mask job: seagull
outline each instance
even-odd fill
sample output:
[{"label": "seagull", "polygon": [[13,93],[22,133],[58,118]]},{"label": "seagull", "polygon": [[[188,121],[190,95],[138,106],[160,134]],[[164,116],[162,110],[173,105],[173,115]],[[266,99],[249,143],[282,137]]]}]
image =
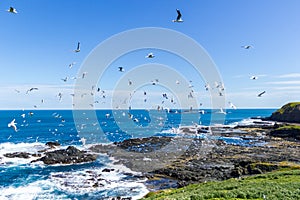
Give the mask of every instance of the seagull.
[{"label": "seagull", "polygon": [[155,57],[153,53],[149,53],[146,57],[147,58],[154,58]]},{"label": "seagull", "polygon": [[261,97],[264,93],[265,95],[266,91],[261,92],[259,95],[258,93],[258,97]]},{"label": "seagull", "polygon": [[86,140],[83,136],[80,140],[81,143],[82,141],[82,145],[85,146],[86,144]]},{"label": "seagull", "polygon": [[17,14],[18,13],[16,9],[12,7],[11,7],[6,11],[14,14]]},{"label": "seagull", "polygon": [[62,99],[62,93],[59,93],[57,96],[59,97],[59,101],[63,100]]},{"label": "seagull", "polygon": [[74,52],[76,53],[80,52],[80,42],[78,42],[77,47],[76,51],[75,49]]},{"label": "seagull", "polygon": [[26,94],[28,94],[28,92],[30,92],[34,90],[38,90],[38,88],[31,88],[27,90]]},{"label": "seagull", "polygon": [[118,67],[118,68],[120,72],[124,72],[125,71],[123,67]]},{"label": "seagull", "polygon": [[73,62],[69,64],[69,68],[72,68],[76,63],[77,62]]},{"label": "seagull", "polygon": [[206,91],[208,91],[210,89],[210,85],[207,83],[205,86]]},{"label": "seagull", "polygon": [[87,73],[88,72],[83,72],[82,77],[82,79],[84,79]]},{"label": "seagull", "polygon": [[247,49],[254,48],[252,46],[248,45],[243,45],[245,46],[241,46],[242,48]]},{"label": "seagull", "polygon": [[17,124],[16,122],[15,124],[15,119],[13,119],[8,125],[8,127],[12,127],[13,128],[16,133],[17,131],[16,123]]},{"label": "seagull", "polygon": [[237,109],[237,108],[232,102],[228,102],[230,107],[233,109]]},{"label": "seagull", "polygon": [[251,76],[250,79],[253,80],[257,80],[259,78],[256,76]]},{"label": "seagull", "polygon": [[68,78],[68,77],[63,78],[65,79],[61,79],[62,81],[67,82]]},{"label": "seagull", "polygon": [[176,9],[177,13],[177,17],[176,20],[171,20],[174,22],[182,22],[184,21],[180,18],[182,17],[181,13],[179,9]]},{"label": "seagull", "polygon": [[219,113],[227,115],[225,114],[227,114],[226,111],[222,110],[224,109],[222,108],[221,107]]}]

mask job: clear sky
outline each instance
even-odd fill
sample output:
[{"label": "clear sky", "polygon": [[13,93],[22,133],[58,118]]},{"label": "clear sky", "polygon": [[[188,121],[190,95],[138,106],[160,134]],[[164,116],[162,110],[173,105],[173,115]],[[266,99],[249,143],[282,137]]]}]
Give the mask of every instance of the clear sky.
[{"label": "clear sky", "polygon": [[[232,101],[238,108],[259,107],[268,107],[277,108],[288,101],[300,101],[300,0],[253,0],[249,1],[231,0],[226,1],[212,0],[154,0],[150,1],[138,0],[130,0],[126,1],[118,0],[101,1],[93,0],[77,0],[73,1],[63,0],[1,0],[0,5],[0,68],[1,72],[0,87],[0,109],[41,108],[72,108],[72,97],[74,82],[71,78],[80,76],[79,72],[81,65],[93,49],[99,44],[111,36],[130,29],[148,27],[160,27],[178,31],[193,39],[203,47],[214,61],[223,80],[226,94],[226,101]],[[149,50],[142,50],[120,58],[112,64],[97,86],[106,91],[106,99],[101,98],[100,93],[94,98],[100,102],[94,106],[100,108],[109,107],[114,83],[135,66],[148,63],[150,59],[144,59]],[[209,95],[205,90],[205,82],[195,75],[188,64],[168,53],[153,49],[156,56],[151,62],[167,64],[183,74],[187,80],[192,80],[198,101],[202,103],[204,107],[209,107]],[[148,91],[147,98],[161,98],[160,93],[168,92],[169,96],[177,96],[161,88],[155,89],[146,86],[139,89],[143,92]],[[172,23],[177,15],[176,8],[181,10],[183,23]],[[82,42],[80,53],[73,53],[78,41]],[[11,6],[17,9],[18,14],[13,14],[6,11]],[[126,72],[120,73],[116,70],[120,65],[124,66]],[[26,93],[27,89],[38,86],[39,90]],[[145,99],[142,94],[136,96],[136,101]],[[262,97],[256,97],[261,91],[267,91]],[[250,45],[254,48],[246,49],[242,48],[243,45]],[[77,62],[70,70],[69,66],[71,62]],[[257,76],[258,80],[251,80],[250,76]],[[68,82],[61,81],[64,77],[69,77]],[[60,102],[58,96],[59,92],[63,95]]]}]

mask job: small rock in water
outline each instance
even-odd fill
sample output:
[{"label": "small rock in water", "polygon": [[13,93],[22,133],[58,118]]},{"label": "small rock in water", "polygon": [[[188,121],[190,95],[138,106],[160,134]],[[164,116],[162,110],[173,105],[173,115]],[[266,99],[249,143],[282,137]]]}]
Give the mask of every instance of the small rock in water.
[{"label": "small rock in water", "polygon": [[52,142],[48,142],[44,145],[51,147],[49,148],[55,148],[56,146],[60,146],[60,143],[56,141]]},{"label": "small rock in water", "polygon": [[114,171],[114,169],[110,169],[106,168],[101,171],[103,172],[109,172]]}]

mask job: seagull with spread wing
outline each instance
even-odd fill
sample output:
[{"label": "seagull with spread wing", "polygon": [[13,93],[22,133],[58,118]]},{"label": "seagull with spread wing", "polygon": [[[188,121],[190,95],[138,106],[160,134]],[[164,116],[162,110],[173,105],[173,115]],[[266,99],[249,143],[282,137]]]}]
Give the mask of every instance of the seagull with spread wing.
[{"label": "seagull with spread wing", "polygon": [[177,13],[177,17],[175,21],[174,19],[173,22],[183,22],[182,17],[181,19],[182,15],[179,9],[176,9]]}]

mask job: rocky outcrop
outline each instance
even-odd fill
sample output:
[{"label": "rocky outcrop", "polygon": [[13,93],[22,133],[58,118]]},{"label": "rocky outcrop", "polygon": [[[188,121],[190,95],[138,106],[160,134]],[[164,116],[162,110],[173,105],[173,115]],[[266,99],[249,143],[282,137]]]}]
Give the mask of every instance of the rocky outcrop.
[{"label": "rocky outcrop", "polygon": [[162,148],[169,143],[172,139],[169,137],[151,137],[147,138],[137,138],[125,140],[121,142],[115,142],[114,144],[123,149],[130,151],[142,153],[147,152],[152,152],[158,150]]},{"label": "rocky outcrop", "polygon": [[40,154],[33,154],[25,152],[15,152],[13,153],[8,153],[4,154],[5,157],[10,158],[22,158],[26,159],[32,157],[39,157],[42,155]]},{"label": "rocky outcrop", "polygon": [[56,141],[52,142],[48,142],[44,145],[51,147],[49,148],[54,148],[60,146],[60,143]]},{"label": "rocky outcrop", "polygon": [[300,123],[300,102],[292,102],[294,103],[289,103],[285,105],[273,113],[272,114],[268,119],[270,120],[284,122],[296,123]]},{"label": "rocky outcrop", "polygon": [[44,157],[31,162],[34,162],[41,161],[48,165],[57,164],[72,164],[88,162],[92,162],[96,160],[97,156],[94,154],[90,154],[85,151],[81,151],[76,148],[72,146],[70,146],[66,149],[57,150],[49,152],[46,152]]},{"label": "rocky outcrop", "polygon": [[278,137],[288,139],[293,139],[300,140],[300,126],[292,125],[285,125],[287,126],[283,126],[274,130],[270,131],[269,135],[273,137]]}]

